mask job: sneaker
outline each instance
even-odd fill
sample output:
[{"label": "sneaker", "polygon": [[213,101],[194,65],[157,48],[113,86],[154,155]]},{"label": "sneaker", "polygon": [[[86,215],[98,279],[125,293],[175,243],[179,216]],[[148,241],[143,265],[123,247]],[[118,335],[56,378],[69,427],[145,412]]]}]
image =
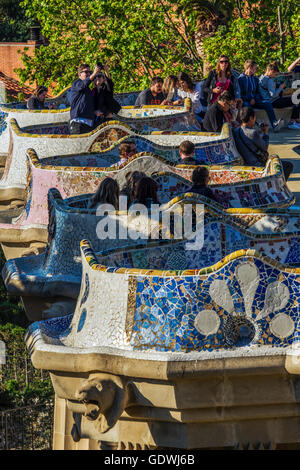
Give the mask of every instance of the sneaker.
[{"label": "sneaker", "polygon": [[273,130],[276,134],[276,132],[280,132],[278,131],[283,127],[284,123],[284,120],[280,119],[278,121],[274,123],[273,128]]},{"label": "sneaker", "polygon": [[286,126],[290,129],[294,129],[298,130],[300,129],[300,125],[298,123],[294,122],[287,125],[289,126]]}]

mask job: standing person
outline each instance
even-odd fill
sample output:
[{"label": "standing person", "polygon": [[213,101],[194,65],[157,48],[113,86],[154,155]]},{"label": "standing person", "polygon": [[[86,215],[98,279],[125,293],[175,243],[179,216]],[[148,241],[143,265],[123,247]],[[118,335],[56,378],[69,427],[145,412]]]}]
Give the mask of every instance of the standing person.
[{"label": "standing person", "polygon": [[49,109],[46,105],[45,107],[45,99],[48,91],[47,87],[43,86],[38,86],[30,97],[27,102],[27,108],[31,110],[51,109],[49,105]]},{"label": "standing person", "polygon": [[103,68],[103,72],[97,73],[94,79],[94,83],[95,87],[93,88],[92,93],[94,98],[95,118],[95,128],[104,121],[113,117],[113,113],[117,114],[121,108],[120,104],[115,100],[113,96],[114,84],[112,80],[107,66],[102,64],[98,64]]},{"label": "standing person", "polygon": [[81,134],[90,132],[94,126],[94,98],[90,88],[90,84],[97,74],[102,72],[98,66],[96,66],[92,74],[89,65],[85,64],[81,64],[78,68],[78,79],[73,82],[70,91],[70,104],[71,108],[70,113],[70,134]]},{"label": "standing person", "polygon": [[201,122],[203,118],[205,113],[201,101],[201,88],[202,84],[198,83],[195,85],[189,75],[184,72],[181,72],[178,77],[178,84],[179,86],[175,98],[174,104],[179,104],[183,103],[185,98],[190,98],[193,106],[193,110],[196,118],[197,118],[198,122]]},{"label": "standing person", "polygon": [[209,74],[204,84],[203,89],[203,93],[206,98],[208,106],[215,103],[223,92],[227,91],[236,99],[238,107],[242,106],[242,101],[238,79],[235,78],[231,70],[231,66],[229,58],[225,54],[219,57],[216,69],[212,70]]},{"label": "standing person", "polygon": [[204,129],[209,132],[213,132],[217,133],[221,132],[224,122],[230,122],[232,118],[230,111],[231,105],[235,106],[234,105],[235,100],[229,92],[225,91],[220,95],[215,103],[208,107],[202,124]]},{"label": "standing person", "polygon": [[[265,74],[261,75],[259,79],[259,85],[260,93],[262,97],[262,101],[266,103],[270,103],[273,109],[276,109],[292,107],[292,112],[290,122],[288,125],[288,128],[293,129],[300,129],[300,104],[294,105],[290,96],[281,97],[282,92],[286,85],[283,83],[277,88],[274,79],[279,73],[279,69],[277,63],[270,63],[267,67]],[[278,132],[283,124],[283,120],[275,121],[275,126],[273,121],[272,125],[274,132]]]},{"label": "standing person", "polygon": [[138,96],[135,103],[135,106],[154,105],[162,105],[166,104],[166,100],[163,91],[163,78],[156,76],[151,79],[150,87],[147,89],[142,91]]},{"label": "standing person", "polygon": [[[260,132],[255,128],[256,116],[255,111],[251,108],[246,107],[242,109],[241,114],[242,126],[238,129],[234,129],[233,134],[236,146],[238,151],[243,158],[246,164],[252,166],[264,166],[268,157],[268,144],[269,146],[268,124],[261,125]],[[282,165],[285,178],[287,180],[293,169],[293,165],[289,161],[281,160]]]}]

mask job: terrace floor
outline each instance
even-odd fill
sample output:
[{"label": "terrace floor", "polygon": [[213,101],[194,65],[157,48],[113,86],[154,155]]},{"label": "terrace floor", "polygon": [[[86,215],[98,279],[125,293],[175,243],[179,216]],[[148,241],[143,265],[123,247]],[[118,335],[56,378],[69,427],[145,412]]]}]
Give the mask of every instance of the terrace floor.
[{"label": "terrace floor", "polygon": [[294,171],[290,176],[288,181],[288,185],[289,189],[293,192],[296,198],[296,205],[300,206],[300,130],[293,130],[284,128],[278,133],[274,133],[270,130],[270,137],[269,154],[277,154],[280,158],[288,160],[293,163],[294,167]]}]

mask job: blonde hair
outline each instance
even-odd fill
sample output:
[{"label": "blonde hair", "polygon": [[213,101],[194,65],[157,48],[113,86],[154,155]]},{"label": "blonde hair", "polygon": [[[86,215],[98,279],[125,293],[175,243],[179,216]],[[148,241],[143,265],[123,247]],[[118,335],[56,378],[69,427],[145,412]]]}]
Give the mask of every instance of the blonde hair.
[{"label": "blonde hair", "polygon": [[175,88],[178,81],[177,77],[174,75],[170,75],[166,77],[163,84],[162,91],[166,96],[171,92],[172,92],[174,88]]}]

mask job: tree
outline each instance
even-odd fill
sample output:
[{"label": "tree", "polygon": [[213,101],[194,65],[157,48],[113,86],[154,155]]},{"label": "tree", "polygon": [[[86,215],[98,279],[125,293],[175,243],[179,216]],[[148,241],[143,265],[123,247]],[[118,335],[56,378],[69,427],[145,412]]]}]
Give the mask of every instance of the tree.
[{"label": "tree", "polygon": [[227,53],[231,58],[234,66],[240,68],[245,60],[250,57],[254,59],[263,67],[271,59],[281,60],[283,67],[297,54],[296,46],[292,47],[292,35],[297,44],[299,37],[299,27],[297,31],[299,7],[296,0],[281,0],[280,21],[278,15],[278,0],[247,0],[143,0],[71,0],[67,2],[63,0],[22,0],[22,5],[29,19],[38,21],[42,26],[42,32],[49,42],[48,46],[41,45],[34,58],[23,54],[24,69],[17,70],[22,82],[28,81],[51,85],[54,81],[57,91],[70,84],[76,77],[76,68],[81,62],[93,65],[100,59],[109,66],[118,91],[136,90],[148,86],[150,78],[157,73],[164,75],[185,71],[195,77],[205,76],[210,67],[214,66],[217,58],[222,53]]},{"label": "tree", "polygon": [[29,29],[31,25],[31,21],[27,18],[26,18],[24,9],[20,5],[20,0],[0,0],[0,14],[1,18],[0,29],[0,42],[5,41],[26,41],[29,37]]}]

